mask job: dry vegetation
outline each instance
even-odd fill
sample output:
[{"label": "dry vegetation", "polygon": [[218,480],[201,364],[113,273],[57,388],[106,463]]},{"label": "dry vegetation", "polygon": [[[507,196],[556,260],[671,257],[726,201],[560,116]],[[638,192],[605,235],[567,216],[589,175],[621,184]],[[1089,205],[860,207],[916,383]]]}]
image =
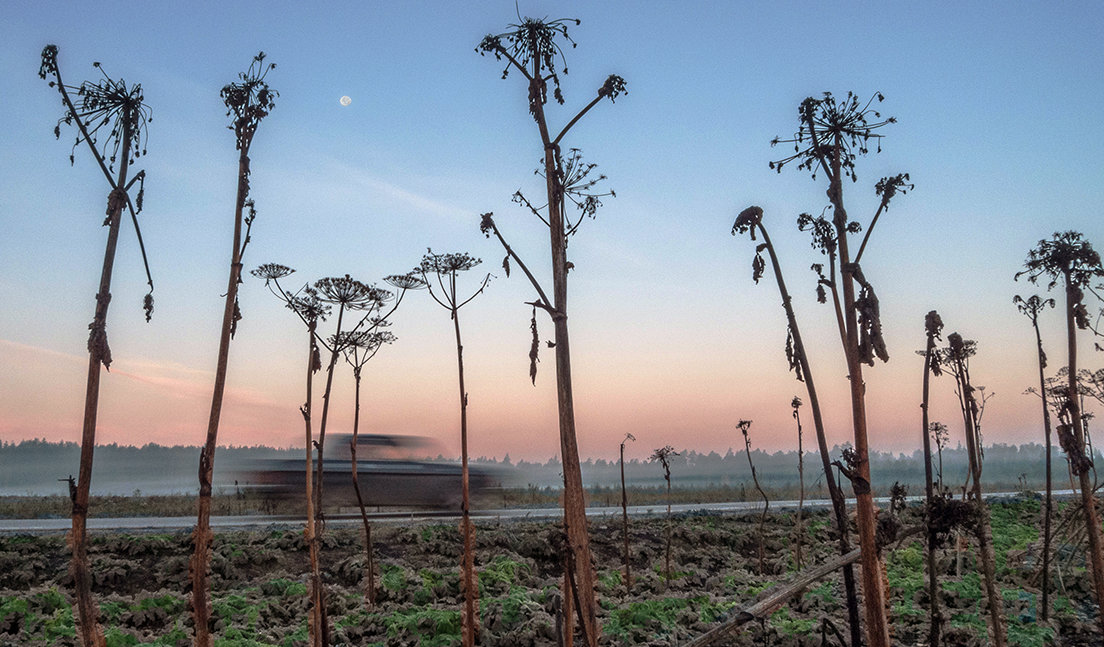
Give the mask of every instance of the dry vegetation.
[{"label": "dry vegetation", "polygon": [[[304,530],[212,534],[209,515],[257,503],[212,496],[213,465],[230,342],[236,328],[242,260],[254,214],[249,196],[249,145],[259,122],[275,105],[262,53],[240,81],[222,88],[240,150],[233,244],[210,421],[198,468],[199,498],[196,529],[192,534],[87,536],[101,366],[110,367],[107,316],[115,252],[124,210],[136,225],[144,173],[130,174],[143,146],[149,113],[140,88],[104,78],[77,86],[63,85],[54,45],[43,50],[41,76],[60,92],[65,111],[58,124],[77,127],[76,149],[86,143],[109,184],[106,249],[88,343],[89,363],[78,478],[69,477],[71,529],[67,542],[57,537],[0,537],[0,641],[17,644],[254,646],[271,644],[518,645],[710,644],[710,627],[746,623],[731,644],[844,645],[873,647],[928,642],[949,645],[1099,644],[1104,623],[1104,546],[1095,495],[1098,485],[1082,398],[1104,396],[1096,374],[1078,371],[1077,335],[1099,335],[1086,303],[1104,275],[1100,257],[1078,232],[1060,232],[1031,251],[1019,276],[1065,290],[1067,367],[1046,381],[1043,341],[1037,336],[1048,448],[1050,406],[1080,499],[1052,515],[1049,474],[1042,548],[1038,536],[1040,505],[1034,499],[987,507],[982,501],[981,419],[987,397],[968,372],[975,345],[954,332],[946,349],[935,350],[938,314],[929,313],[924,402],[925,506],[901,510],[905,488],[895,483],[888,511],[874,506],[863,366],[889,360],[880,318],[881,304],[861,260],[875,226],[894,198],[912,189],[907,172],[883,178],[873,186],[877,206],[868,219],[853,219],[845,207],[844,188],[859,180],[855,160],[881,147],[881,128],[896,122],[875,110],[884,97],[818,95],[801,101],[794,135],[774,141],[794,148],[771,168],[795,167],[825,181],[827,207],[796,217],[823,262],[812,264],[816,294],[838,334],[846,364],[828,372],[847,375],[854,443],[830,460],[816,390],[789,294],[759,206],[743,210],[732,229],[757,241],[751,268],[756,283],[764,275],[768,253],[787,317],[787,360],[807,393],[833,512],[768,514],[769,501],[753,463],[748,419],[740,421],[752,481],[765,503],[757,516],[671,515],[673,448],[667,445],[652,456],[663,467],[665,520],[588,522],[574,415],[568,321],[569,240],[613,192],[599,187],[605,179],[565,138],[591,110],[626,93],[625,79],[611,74],[556,131],[548,114],[566,102],[561,87],[573,20],[521,19],[504,32],[486,36],[475,49],[523,81],[542,159],[543,196],[532,201],[519,191],[512,200],[549,230],[551,269],[543,284],[510,244],[491,213],[481,214],[479,230],[502,245],[504,273],[519,269],[532,286],[530,376],[535,383],[540,342],[538,311],[551,320],[558,411],[562,477],[560,524],[483,524],[477,535],[469,517],[466,392],[458,310],[486,287],[458,299],[455,276],[480,262],[466,254],[426,255],[415,272],[386,277],[396,294],[346,275],[319,279],[291,292],[279,283],[294,270],[271,262],[253,271],[307,329],[304,423]],[[432,298],[450,311],[457,347],[463,478],[463,520],[459,530],[449,525],[392,526],[374,534],[361,504],[364,532],[326,530],[323,459],[335,370],[342,356],[353,366],[359,422],[359,379],[364,363],[395,336],[383,331],[405,293],[428,285]],[[949,497],[942,484],[945,428],[927,418],[929,376],[943,370],[955,379],[969,454],[968,490],[960,500]],[[792,602],[773,586],[797,577],[800,565],[837,564],[825,575],[794,586]],[[316,416],[314,375],[328,352],[321,409]],[[936,492],[928,432],[934,432],[940,464]],[[759,618],[746,609],[757,597],[771,602]],[[1020,302],[1033,321],[1046,301]],[[845,506],[841,477],[848,481],[855,509]],[[798,496],[804,500],[804,465],[800,462]],[[978,543],[976,559],[964,538],[970,533]],[[800,442],[799,397],[792,404]],[[910,538],[927,525],[925,544]],[[624,485],[622,442],[622,506],[630,500]],[[319,331],[332,315],[333,335]],[[353,437],[353,483],[359,490]],[[850,565],[860,562],[861,587]]]},{"label": "dry vegetation", "polygon": [[[685,644],[797,574],[792,560],[793,514],[786,512],[770,515],[766,530],[766,573],[759,573],[758,516],[677,515],[671,536],[672,575],[663,576],[666,524],[662,516],[636,520],[631,524],[633,584],[627,596],[622,582],[621,523],[614,518],[592,524],[604,645]],[[363,591],[366,581],[361,535],[356,529],[331,530],[321,542],[334,644],[377,645],[460,645],[461,576],[457,567],[463,544],[457,525],[424,523],[411,526],[381,525],[375,533],[381,579],[376,606],[366,606]],[[301,644],[307,637],[309,562],[303,534],[296,530],[218,533],[214,540],[211,565],[212,623],[216,644],[228,647]],[[192,627],[184,593],[191,536],[183,532],[171,534],[93,534],[90,548],[94,591],[101,600],[101,618],[109,645],[188,645]],[[479,522],[476,556],[480,594],[480,645],[555,645],[562,561],[562,527],[553,523],[495,523]],[[998,580],[1009,621],[1009,644],[1035,647],[1055,638],[1062,645],[1095,645],[1090,573],[1065,543],[1060,551],[1061,583],[1051,621],[1039,622],[1039,500],[1029,499],[993,505]],[[0,537],[0,645],[76,645],[63,537]],[[838,571],[760,622],[747,623],[729,645],[836,646],[847,621]],[[928,629],[922,541],[914,538],[886,553],[890,617],[895,645],[920,644]],[[948,645],[983,645],[985,604],[972,553],[965,555],[960,573],[953,544],[938,552]],[[827,561],[835,554],[829,511],[807,511],[806,554],[811,563]],[[906,527],[920,521],[921,509],[913,507],[901,517]]]}]

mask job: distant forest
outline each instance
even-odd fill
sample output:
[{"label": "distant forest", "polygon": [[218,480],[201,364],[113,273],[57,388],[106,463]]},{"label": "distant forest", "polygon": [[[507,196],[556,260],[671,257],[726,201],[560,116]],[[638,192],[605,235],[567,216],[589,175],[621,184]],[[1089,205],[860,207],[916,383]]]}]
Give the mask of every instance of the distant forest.
[{"label": "distant forest", "polygon": [[[194,493],[197,489],[198,447],[149,444],[139,447],[111,444],[96,447],[92,493],[124,495],[138,491],[144,494]],[[77,471],[80,447],[74,442],[25,441],[0,443],[0,496],[66,494],[65,478]],[[751,477],[746,453],[729,450],[726,454],[687,451],[675,457],[670,468],[673,488],[751,488]],[[1038,444],[1016,445],[995,444],[984,449],[984,484],[991,491],[1017,490],[1021,488],[1042,489],[1044,482],[1044,447]],[[244,470],[270,459],[300,459],[303,450],[232,446],[219,448],[215,479],[216,489],[231,493],[236,484],[245,486]],[[471,459],[474,464],[499,471],[505,487],[558,489],[562,476],[558,457],[545,462],[512,461],[508,455],[500,460],[483,457]],[[907,485],[912,493],[921,494],[924,474],[922,453],[918,450],[911,454],[870,452],[872,479],[876,492],[884,494],[895,481]],[[796,492],[798,459],[796,450],[771,453],[753,449],[752,458],[763,487],[780,492]],[[594,491],[620,486],[620,469],[617,460],[589,459],[582,464],[584,485]],[[632,487],[664,487],[663,470],[657,463],[635,459],[625,464],[626,480]],[[958,490],[965,480],[968,462],[964,447],[944,449],[942,460],[945,486]],[[818,452],[804,453],[806,496],[821,498],[826,497]],[[1052,453],[1056,490],[1070,487],[1064,454],[1056,446]],[[424,458],[430,460],[458,460],[442,456]],[[831,450],[832,457],[838,459],[841,447]],[[1097,451],[1097,460],[1104,459]]]}]

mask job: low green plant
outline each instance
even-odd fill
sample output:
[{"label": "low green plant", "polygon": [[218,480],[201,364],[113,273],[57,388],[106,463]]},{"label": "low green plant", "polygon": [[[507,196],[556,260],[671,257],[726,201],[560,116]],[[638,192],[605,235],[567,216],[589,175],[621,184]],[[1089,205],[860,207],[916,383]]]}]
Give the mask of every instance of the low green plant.
[{"label": "low green plant", "polygon": [[131,647],[139,644],[138,638],[132,634],[127,633],[115,627],[108,627],[104,633],[104,643],[105,647]]},{"label": "low green plant", "polygon": [[923,611],[915,606],[914,600],[916,592],[924,588],[924,558],[922,546],[919,541],[914,541],[907,546],[891,552],[887,557],[886,562],[888,583],[892,591],[898,592],[902,601],[893,606],[893,613],[897,616],[912,615],[917,616],[923,615]]},{"label": "low green plant", "polygon": [[772,615],[770,621],[772,626],[776,628],[781,636],[806,636],[812,634],[813,630],[816,625],[816,621],[812,619],[801,619],[791,617],[788,607],[782,607]]},{"label": "low green plant", "polygon": [[670,629],[676,626],[679,612],[690,604],[691,600],[683,598],[657,598],[630,603],[622,608],[612,610],[603,628],[605,633],[624,639],[632,638],[634,630],[641,630],[653,634],[660,629]]},{"label": "low green plant", "polygon": [[460,612],[458,611],[423,606],[416,608],[396,611],[386,618],[388,637],[399,638],[405,635],[418,637],[417,643],[423,647],[444,647],[459,642],[461,629]]},{"label": "low green plant", "polygon": [[617,570],[610,570],[599,573],[598,578],[601,585],[608,591],[612,591],[620,587],[623,579],[623,574]]},{"label": "low green plant", "polygon": [[390,591],[401,591],[407,588],[407,580],[405,570],[400,566],[389,564],[381,564],[381,585],[383,589]]},{"label": "low green plant", "polygon": [[480,585],[486,587],[494,583],[501,583],[512,585],[519,583],[519,575],[524,574],[528,575],[532,570],[527,564],[513,560],[504,556],[498,556],[490,563],[484,566],[478,574]]},{"label": "low green plant", "polygon": [[306,584],[304,583],[283,578],[276,578],[262,585],[261,590],[265,595],[269,595],[282,597],[305,596],[307,592]]},{"label": "low green plant", "polygon": [[509,592],[501,597],[484,599],[481,616],[484,622],[490,609],[497,605],[502,607],[501,622],[504,627],[509,628],[517,624],[522,620],[531,616],[542,608],[543,598],[547,597],[544,592],[532,592],[521,586],[511,586]]},{"label": "low green plant", "polygon": [[1021,550],[1039,539],[1039,529],[1032,523],[1038,518],[1040,505],[1037,500],[1027,500],[1019,502],[989,505],[993,534],[994,547],[996,551],[996,565],[1002,571],[1007,568],[1007,552]]},{"label": "low green plant", "polygon": [[1008,627],[1008,636],[1009,644],[1021,647],[1042,647],[1054,644],[1055,634],[1054,629],[1033,622],[1027,623],[1011,622]]}]

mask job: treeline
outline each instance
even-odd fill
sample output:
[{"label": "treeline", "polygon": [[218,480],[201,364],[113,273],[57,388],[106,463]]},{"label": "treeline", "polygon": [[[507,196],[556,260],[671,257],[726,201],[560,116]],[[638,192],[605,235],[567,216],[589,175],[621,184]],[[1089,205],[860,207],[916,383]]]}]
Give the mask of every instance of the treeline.
[{"label": "treeline", "polygon": [[[192,446],[167,446],[150,443],[140,447],[114,444],[97,446],[93,482],[96,493],[123,495],[138,490],[147,494],[192,493],[197,489],[196,463],[200,449]],[[62,494],[68,489],[64,480],[78,468],[80,448],[77,443],[28,440],[0,443],[0,495]],[[751,477],[745,453],[730,449],[726,453],[686,451],[671,458],[672,485],[677,488],[750,487]],[[1033,443],[1024,445],[995,444],[985,449],[986,487],[991,490],[1042,489],[1045,475],[1045,453],[1043,445]],[[480,456],[471,462],[501,472],[506,487],[558,489],[562,484],[562,467],[557,457],[546,462],[512,461],[508,455],[501,459]],[[214,485],[227,492],[246,479],[241,474],[261,460],[301,458],[301,450],[253,446],[220,447]],[[912,487],[912,493],[921,493],[924,475],[923,454],[918,450],[912,453],[871,452],[872,481],[878,490],[887,490],[895,481]],[[797,484],[797,451],[751,451],[762,486],[774,490],[792,490]],[[582,464],[584,485],[592,490],[620,485],[620,468],[617,460],[589,459]],[[664,484],[662,467],[652,461],[636,459],[625,462],[626,481],[637,487],[659,487]],[[968,457],[964,447],[944,449],[942,459],[944,485],[955,490],[966,480]],[[806,491],[813,497],[826,494],[816,452],[806,452]],[[1052,465],[1059,489],[1068,482],[1066,462],[1060,451],[1055,451]],[[842,449],[839,445],[830,452],[837,459]],[[440,456],[423,458],[433,460],[456,460]]]}]

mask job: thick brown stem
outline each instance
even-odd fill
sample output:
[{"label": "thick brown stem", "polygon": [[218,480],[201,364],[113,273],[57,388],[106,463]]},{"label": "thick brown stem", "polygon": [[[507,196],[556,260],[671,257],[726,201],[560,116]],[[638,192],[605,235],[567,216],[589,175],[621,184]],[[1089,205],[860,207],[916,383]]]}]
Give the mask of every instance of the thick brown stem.
[{"label": "thick brown stem", "polygon": [[[1094,484],[1090,473],[1091,469],[1082,466],[1078,471],[1079,484],[1086,530],[1092,578],[1099,611],[1097,617],[1102,633],[1104,633],[1104,540],[1101,533],[1101,526],[1097,512],[1094,494]],[[1074,307],[1079,300],[1074,291],[1078,289],[1072,284],[1070,273],[1065,272],[1068,351],[1068,407],[1074,434],[1081,448],[1086,447],[1086,432],[1081,414],[1080,397],[1077,387],[1077,365],[1076,326],[1074,314]],[[1094,457],[1090,453],[1087,457],[1089,467]]]},{"label": "thick brown stem", "polygon": [[838,135],[832,162],[831,182],[827,194],[834,207],[834,224],[837,234],[838,248],[845,320],[845,341],[844,352],[847,365],[852,407],[855,463],[852,468],[854,473],[852,483],[856,501],[862,570],[862,588],[868,647],[890,647],[889,624],[885,614],[885,592],[882,587],[881,564],[876,538],[876,512],[871,491],[867,424],[865,406],[865,388],[859,351],[854,282],[854,268],[850,262],[848,246],[847,215],[843,205],[842,194],[840,157],[843,147]]},{"label": "thick brown stem", "polygon": [[1002,599],[995,578],[995,559],[989,511],[982,498],[981,476],[982,472],[982,460],[980,450],[980,435],[978,419],[978,405],[973,395],[973,388],[970,382],[968,370],[963,359],[955,358],[955,375],[958,381],[959,395],[962,407],[969,460],[971,490],[973,501],[978,510],[978,521],[976,529],[980,565],[983,577],[988,608],[990,631],[994,647],[1003,647],[1007,642]]},{"label": "thick brown stem", "polygon": [[229,349],[232,337],[242,266],[241,260],[243,213],[248,185],[249,161],[245,148],[239,154],[238,187],[235,208],[231,260],[222,323],[211,406],[205,444],[201,452],[199,468],[199,492],[197,522],[193,535],[194,551],[189,564],[191,576],[193,622],[195,629],[194,647],[211,647],[210,624],[210,601],[207,573],[213,536],[210,527],[210,516],[214,459],[227,374]]},{"label": "thick brown stem", "polygon": [[82,646],[87,647],[101,647],[105,640],[98,622],[99,610],[91,591],[92,577],[87,552],[87,521],[97,420],[101,363],[110,362],[106,331],[111,282],[123,209],[127,202],[124,189],[129,168],[131,138],[131,108],[126,108],[123,117],[122,154],[119,175],[108,201],[107,223],[109,230],[93,322],[90,326],[89,357],[78,482],[75,490],[71,491],[72,513],[70,540],[72,555],[70,572],[73,578],[79,618],[78,629]]}]

